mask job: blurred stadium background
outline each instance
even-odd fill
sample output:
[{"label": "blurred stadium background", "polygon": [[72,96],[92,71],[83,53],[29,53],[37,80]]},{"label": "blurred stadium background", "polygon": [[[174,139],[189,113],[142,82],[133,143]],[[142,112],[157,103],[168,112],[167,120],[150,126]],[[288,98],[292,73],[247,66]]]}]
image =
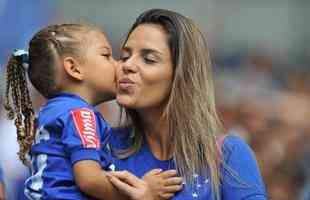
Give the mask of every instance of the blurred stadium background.
[{"label": "blurred stadium background", "polygon": [[[0,55],[1,75],[0,90],[1,94],[0,103],[2,104],[5,86],[4,81],[5,65],[10,54],[14,48],[27,48],[26,44],[35,32],[48,24],[67,22],[89,22],[103,26],[113,46],[115,56],[117,57],[120,44],[129,28],[139,14],[148,8],[165,8],[174,10],[188,16],[198,23],[202,29],[206,33],[214,65],[218,108],[227,131],[231,134],[237,134],[243,137],[255,151],[271,200],[310,200],[310,63],[310,0],[304,0],[186,0],[132,0],[128,1],[112,0],[91,0],[87,1],[79,0],[0,0]],[[15,130],[12,122],[7,121],[1,105],[0,124],[0,162],[4,170],[7,194],[9,200],[18,199],[24,199],[22,192],[23,182],[28,171],[18,160],[16,155],[17,149]],[[117,109],[114,102],[99,106],[103,113],[110,122],[115,124]],[[45,101],[34,91],[32,95],[37,107]]]}]

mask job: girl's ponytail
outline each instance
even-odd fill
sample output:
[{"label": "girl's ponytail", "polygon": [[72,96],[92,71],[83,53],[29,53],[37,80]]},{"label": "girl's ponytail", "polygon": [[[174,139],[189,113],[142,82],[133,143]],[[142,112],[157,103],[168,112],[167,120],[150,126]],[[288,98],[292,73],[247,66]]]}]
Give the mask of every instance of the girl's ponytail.
[{"label": "girl's ponytail", "polygon": [[7,113],[9,119],[14,120],[17,131],[17,140],[19,144],[20,148],[18,155],[20,159],[25,165],[29,164],[27,160],[26,156],[30,149],[34,139],[34,127],[35,115],[30,96],[29,90],[27,84],[27,76],[26,76],[28,64],[28,53],[23,50],[15,50],[12,56],[11,56],[7,65],[6,80],[6,89],[5,96],[4,107]]}]

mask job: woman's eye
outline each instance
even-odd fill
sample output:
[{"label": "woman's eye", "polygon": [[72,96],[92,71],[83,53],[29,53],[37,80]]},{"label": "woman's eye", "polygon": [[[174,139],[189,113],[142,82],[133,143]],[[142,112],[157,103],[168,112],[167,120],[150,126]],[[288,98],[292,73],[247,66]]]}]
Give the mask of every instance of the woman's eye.
[{"label": "woman's eye", "polygon": [[145,63],[150,64],[156,63],[157,62],[153,59],[145,57],[144,59]]}]

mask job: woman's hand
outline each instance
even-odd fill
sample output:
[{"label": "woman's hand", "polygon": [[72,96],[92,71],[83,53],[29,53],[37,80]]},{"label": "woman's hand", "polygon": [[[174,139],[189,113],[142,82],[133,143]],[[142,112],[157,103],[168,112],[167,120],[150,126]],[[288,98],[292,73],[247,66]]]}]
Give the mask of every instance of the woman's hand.
[{"label": "woman's hand", "polygon": [[133,200],[155,200],[149,187],[146,181],[144,181],[141,179],[132,174],[127,171],[114,171],[116,172],[111,172],[107,173],[107,175],[113,185],[126,195],[127,195]]},{"label": "woman's hand", "polygon": [[109,172],[108,176],[112,184],[122,192],[127,195],[133,200],[166,200],[172,198],[174,194],[182,189],[182,178],[177,176],[176,170],[171,170],[163,171],[163,173],[161,169],[155,169],[148,172],[144,175],[142,179],[140,179],[127,171]]},{"label": "woman's hand", "polygon": [[149,189],[150,189],[155,200],[164,200],[172,198],[175,194],[177,192],[181,190],[182,188],[182,183],[183,179],[182,178],[177,176],[177,171],[175,170],[169,170],[163,171],[160,169],[153,169],[145,174],[142,179],[148,183]]}]

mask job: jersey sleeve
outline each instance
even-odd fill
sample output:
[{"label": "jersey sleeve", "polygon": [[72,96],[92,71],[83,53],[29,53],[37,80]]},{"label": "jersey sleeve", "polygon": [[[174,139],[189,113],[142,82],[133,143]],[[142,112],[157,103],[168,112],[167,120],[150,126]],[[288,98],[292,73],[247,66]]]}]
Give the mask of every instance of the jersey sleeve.
[{"label": "jersey sleeve", "polygon": [[64,126],[62,136],[62,141],[65,147],[65,151],[69,154],[71,159],[71,163],[73,164],[78,161],[85,160],[92,160],[100,162],[100,137],[98,129],[98,121],[94,113],[91,109],[85,108],[75,109],[70,111],[63,120],[63,124]]},{"label": "jersey sleeve", "polygon": [[100,135],[101,139],[101,146],[100,150],[101,162],[101,167],[105,170],[111,170],[110,164],[111,165],[112,165],[114,160],[113,160],[111,152],[111,146],[110,141],[111,143],[111,137],[114,133],[112,129],[108,123],[104,120],[101,114],[97,112],[98,120],[100,121],[99,126]]},{"label": "jersey sleeve", "polygon": [[222,199],[227,200],[233,199],[236,200],[267,200],[267,196],[265,187],[257,164],[254,153],[248,145],[240,138],[236,136],[228,136],[225,140],[222,147],[223,155],[223,160],[224,162],[221,169],[222,175]]}]

